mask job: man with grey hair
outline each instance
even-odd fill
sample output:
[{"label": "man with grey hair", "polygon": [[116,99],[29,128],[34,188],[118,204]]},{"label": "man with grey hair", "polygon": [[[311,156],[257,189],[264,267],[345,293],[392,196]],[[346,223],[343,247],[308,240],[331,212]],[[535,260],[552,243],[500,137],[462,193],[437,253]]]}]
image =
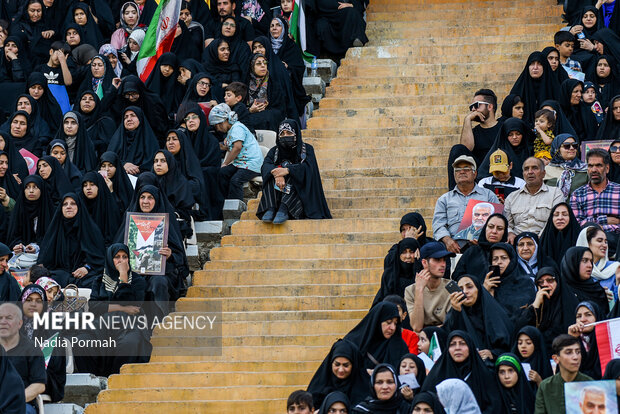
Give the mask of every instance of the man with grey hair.
[{"label": "man with grey hair", "polygon": [[504,205],[504,215],[508,221],[508,242],[512,244],[517,235],[524,232],[532,232],[537,234],[541,233],[548,219],[552,208],[559,203],[565,201],[562,191],[557,187],[550,187],[543,183],[545,172],[545,166],[542,160],[534,157],[528,157],[523,164],[523,177],[526,183],[524,187],[509,194],[506,198]]},{"label": "man with grey hair", "polygon": [[26,414],[35,414],[36,410],[32,404],[38,395],[44,392],[47,378],[45,368],[45,362],[42,351],[34,345],[34,343],[24,336],[20,335],[20,329],[23,323],[22,316],[22,312],[18,306],[13,303],[6,302],[0,305],[0,343],[6,351],[8,359],[12,364],[22,379],[25,387],[25,398],[26,402],[31,404],[26,404]]},{"label": "man with grey hair", "polygon": [[482,202],[475,205],[472,209],[472,224],[466,228],[460,231],[455,235],[454,239],[471,240],[477,239],[482,228],[488,219],[495,211],[495,207],[490,203]]},{"label": "man with grey hair", "polygon": [[583,414],[605,414],[607,406],[606,395],[605,391],[599,387],[593,386],[587,386],[582,389],[580,395],[580,399],[579,406]]},{"label": "man with grey hair", "polygon": [[453,238],[456,234],[465,212],[468,202],[472,199],[492,203],[499,203],[497,196],[488,189],[477,186],[475,182],[476,174],[476,163],[473,157],[466,155],[461,155],[453,161],[454,175],[456,183],[454,189],[444,194],[438,199],[436,204],[432,223],[434,238],[445,244],[447,250],[453,253],[460,253],[460,246]]}]

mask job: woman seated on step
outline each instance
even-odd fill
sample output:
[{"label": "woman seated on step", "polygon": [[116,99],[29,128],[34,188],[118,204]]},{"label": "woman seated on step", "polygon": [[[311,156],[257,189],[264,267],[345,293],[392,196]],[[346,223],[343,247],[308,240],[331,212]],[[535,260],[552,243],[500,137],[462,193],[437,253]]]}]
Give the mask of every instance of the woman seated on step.
[{"label": "woman seated on step", "polygon": [[313,147],[309,144],[303,142],[301,135],[301,129],[298,122],[292,119],[286,119],[280,123],[276,145],[266,155],[261,170],[263,181],[263,194],[258,207],[257,216],[265,222],[283,223],[290,218],[299,219],[307,218],[312,219],[327,219],[332,218],[324,196],[320,175]]}]

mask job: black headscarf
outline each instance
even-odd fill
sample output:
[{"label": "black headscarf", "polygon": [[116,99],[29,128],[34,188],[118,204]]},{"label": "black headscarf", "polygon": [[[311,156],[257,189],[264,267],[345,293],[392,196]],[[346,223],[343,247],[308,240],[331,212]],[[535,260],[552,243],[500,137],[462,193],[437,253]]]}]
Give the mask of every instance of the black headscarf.
[{"label": "black headscarf", "polygon": [[536,313],[536,326],[544,336],[546,351],[550,354],[552,340],[558,335],[566,333],[570,325],[574,323],[574,319],[573,312],[578,302],[577,298],[571,286],[566,283],[564,279],[560,277],[560,272],[554,267],[543,267],[537,272],[536,282],[545,275],[554,277],[557,284],[553,294],[550,299],[545,299],[541,307]]},{"label": "black headscarf", "polygon": [[[296,89],[291,82],[297,82],[297,78],[293,79],[286,67],[282,62],[281,58],[274,52],[270,42],[266,36],[260,36],[255,38],[252,44],[252,51],[255,44],[261,44],[265,49],[265,54],[268,65],[269,80],[274,81],[279,83],[280,89],[285,95],[286,107],[287,113],[293,114],[289,116],[296,119],[298,117],[299,109],[296,103]],[[297,93],[301,97],[300,103],[305,101],[305,90],[302,95]],[[288,69],[293,70],[290,64]],[[304,103],[301,107],[303,113],[303,107]],[[303,64],[303,59],[301,63]],[[303,79],[303,71],[302,76]]]},{"label": "black headscarf", "polygon": [[[554,72],[553,70],[553,73],[557,80],[558,84],[560,84],[564,81],[568,79],[569,79],[568,73],[563,68],[561,64],[558,64],[558,66]],[[548,58],[549,54],[554,51],[558,54],[558,60],[559,58],[559,50],[552,46],[550,46],[543,49],[542,52],[545,57]]]},{"label": "black headscarf", "polygon": [[[608,151],[610,158],[610,170],[607,176],[608,179],[616,183],[620,183],[620,165],[615,163],[613,160],[611,151],[609,149]],[[610,144],[610,148],[611,150],[611,146],[620,146],[620,139],[616,139]]]},{"label": "black headscarf", "polygon": [[1,344],[0,347],[0,412],[10,414],[8,413],[13,413],[17,414],[26,412],[26,406],[24,390],[25,389],[24,384],[19,374],[10,362],[5,350]]},{"label": "black headscarf", "polygon": [[13,174],[17,174],[23,180],[28,175],[28,168],[26,162],[17,149],[13,139],[8,132],[0,131],[0,135],[5,143],[3,151],[8,154],[9,162],[9,171]]},{"label": "black headscarf", "polygon": [[[552,368],[548,357],[544,339],[542,333],[537,328],[528,325],[520,329],[515,336],[515,340],[511,352],[517,356],[521,363],[526,363],[530,364],[532,370],[538,373],[543,380],[553,375]],[[520,353],[518,347],[518,339],[523,334],[530,338],[534,346],[534,353],[527,358],[523,358]]]},{"label": "black headscarf", "polygon": [[[303,205],[303,213],[305,218],[314,219],[331,219],[332,217],[324,195],[319,169],[313,146],[302,141],[301,127],[295,119],[284,119],[279,126],[279,130],[288,129],[293,131],[296,136],[295,148],[291,150],[285,148],[279,138],[276,139],[276,146],[270,149],[265,158],[261,171],[264,185],[273,185],[274,179],[270,172],[286,159],[292,164],[286,166],[289,170],[289,180],[295,188]],[[257,216],[261,217],[266,210],[266,203],[260,203],[257,212]]]},{"label": "black headscarf", "polygon": [[[409,404],[403,399],[399,389],[400,388],[400,384],[397,372],[391,364],[384,363],[377,365],[371,376],[370,382],[371,386],[370,393],[366,400],[358,404],[353,408],[352,413],[394,414],[404,414],[410,412]],[[377,395],[374,386],[376,375],[382,372],[390,372],[394,379],[396,385],[396,389],[392,397],[388,400],[380,400]]]},{"label": "black headscarf", "polygon": [[521,98],[515,94],[508,94],[504,99],[501,106],[501,112],[502,116],[498,120],[499,122],[503,122],[508,119],[513,117],[512,115],[514,106],[521,102]]},{"label": "black headscarf", "polygon": [[[241,69],[249,66],[250,57],[250,52],[246,43],[247,55],[238,53],[237,54],[238,59],[233,58],[233,54],[231,40],[219,38],[211,42],[204,51],[203,56],[203,65],[213,77],[212,82],[218,89],[223,91],[222,84],[229,84],[235,81],[244,81],[247,74],[247,69]],[[227,62],[221,61],[218,57],[218,47],[225,41],[231,50],[229,58]],[[244,44],[235,44],[239,50],[245,50],[239,47]],[[223,96],[218,99],[224,99]]]},{"label": "black headscarf", "polygon": [[[224,92],[217,86],[213,82],[212,75],[206,72],[201,72],[197,73],[194,73],[192,78],[188,83],[187,89],[179,107],[179,112],[184,111],[185,107],[202,102],[208,102],[212,100],[218,101],[217,97],[223,97]],[[196,88],[199,81],[206,78],[211,84],[207,93],[204,97],[199,96]],[[181,116],[177,115],[177,122],[181,122]]]},{"label": "black headscarf", "polygon": [[346,411],[348,413],[350,409],[350,405],[349,398],[343,393],[339,391],[334,391],[327,395],[327,396],[323,402],[320,406],[318,413],[321,414],[328,414],[331,406],[336,403],[340,402],[345,405]]},{"label": "black headscarf", "polygon": [[[37,175],[29,175],[22,181],[21,190],[16,199],[16,203],[11,213],[11,219],[9,224],[7,240],[10,248],[20,243],[27,245],[34,242],[40,244],[52,219],[54,212],[54,205],[41,177]],[[41,194],[38,200],[34,201],[27,200],[25,196],[24,190],[29,183],[33,183],[40,189]],[[35,228],[35,217],[36,219],[36,231]]]},{"label": "black headscarf", "polygon": [[[532,139],[532,135],[531,131],[523,121],[517,118],[510,118],[503,123],[494,143],[484,159],[478,170],[478,176],[486,176],[490,175],[489,170],[490,157],[492,153],[499,149],[503,150],[507,154],[509,159],[513,165],[512,170],[512,174],[520,178],[523,176],[522,165],[527,158],[533,155]],[[513,131],[517,131],[521,133],[523,137],[519,145],[515,147],[508,141],[508,134]]]},{"label": "black headscarf", "polygon": [[450,309],[447,314],[444,325],[448,331],[461,330],[468,332],[475,344],[477,349],[488,349],[496,356],[510,349],[510,342],[513,326],[505,310],[482,285],[477,279],[468,275],[461,275],[458,280],[466,277],[471,279],[478,289],[478,296],[476,302],[471,307],[463,306],[460,312],[454,309]]},{"label": "black headscarf", "polygon": [[397,369],[400,370],[400,366],[404,359],[409,359],[413,360],[417,368],[416,379],[421,388],[427,376],[425,365],[422,359],[414,354],[410,353],[402,356]]},{"label": "black headscarf", "polygon": [[[588,74],[587,79],[593,82],[596,93],[596,99],[603,105],[607,105],[613,97],[620,93],[620,73],[618,73],[618,65],[613,56],[605,54],[597,56],[593,61],[590,73]],[[598,77],[597,69],[598,63],[602,60],[606,60],[610,68],[610,72],[608,76],[604,78]]]},{"label": "black headscarf", "polygon": [[[498,358],[495,364],[495,375],[499,392],[504,410],[503,413],[520,414],[531,414],[534,410],[536,397],[535,393],[526,376],[523,368],[517,356],[511,353],[505,353]],[[510,367],[514,369],[518,376],[518,381],[513,387],[508,389],[503,386],[499,380],[499,368],[503,365]]]},{"label": "black headscarf", "polygon": [[425,221],[423,217],[420,213],[416,212],[406,213],[401,219],[400,224],[400,230],[405,223],[415,228],[421,227],[422,234],[420,236],[417,240],[421,248],[425,244],[434,240],[426,235],[427,227]]},{"label": "black headscarf", "polygon": [[[101,93],[101,99],[109,92],[113,91],[112,86],[113,80],[116,76],[113,68],[107,56],[102,54],[98,54],[92,58],[92,60],[97,59],[102,60],[104,67],[104,73],[102,77],[98,78],[94,77],[90,66],[86,69],[86,73],[84,79],[78,89],[78,95],[81,97],[84,92],[88,91],[93,93],[98,96],[97,93]],[[79,108],[79,101],[77,101],[77,105]]]},{"label": "black headscarf", "polygon": [[[327,395],[336,391],[344,393],[353,405],[363,401],[370,391],[368,388],[369,376],[363,364],[363,358],[356,345],[346,340],[340,339],[332,345],[330,351],[321,364],[315,373],[308,386],[307,391],[311,393],[313,397],[314,407],[321,406],[326,398]],[[338,379],[332,372],[332,362],[339,357],[343,357],[348,359],[351,363],[351,374],[346,379],[342,380]]]},{"label": "black headscarf", "polygon": [[[169,52],[161,55],[146,82],[146,87],[159,96],[166,110],[167,114],[175,113],[183,97],[184,90],[177,85],[178,70],[179,66],[178,59],[174,53]],[[160,69],[162,65],[170,65],[173,69],[172,75],[164,77]]]},{"label": "black headscarf", "polygon": [[177,211],[182,210],[189,210],[193,207],[195,200],[187,179],[184,175],[179,167],[174,155],[167,150],[159,150],[153,155],[163,154],[166,160],[168,167],[168,173],[157,177],[161,188],[165,194],[168,200]]},{"label": "black headscarf", "polygon": [[[62,200],[64,194],[74,191],[69,179],[58,160],[55,157],[47,155],[39,159],[37,165],[43,161],[49,164],[51,168],[51,172],[47,179],[43,179],[46,190],[53,202],[55,206]],[[37,175],[40,175],[37,167]]]},{"label": "black headscarf", "polygon": [[123,122],[118,128],[111,140],[108,150],[114,152],[119,156],[122,165],[129,162],[139,166],[142,171],[149,170],[152,166],[153,157],[159,146],[158,141],[143,112],[139,107],[131,106],[125,109],[124,114],[129,111],[133,111],[139,119],[139,125],[135,130],[131,131],[126,130]]},{"label": "black headscarf", "polygon": [[616,95],[618,96],[613,97],[609,103],[607,112],[604,119],[599,128],[596,137],[597,140],[613,140],[620,139],[620,121],[616,121],[613,112],[613,106],[614,102],[620,100],[620,95]]},{"label": "black headscarf", "polygon": [[[74,114],[78,124],[78,130],[75,136],[76,141],[73,155],[73,159],[69,160],[69,155],[68,148],[65,148],[67,152],[67,161],[71,161],[82,173],[95,170],[97,166],[97,156],[94,145],[89,136],[81,116],[76,112],[71,111],[64,115],[66,119],[67,114]],[[67,143],[68,135],[65,134],[64,127],[59,129],[55,139]],[[69,147],[66,143],[64,147]]]},{"label": "black headscarf", "polygon": [[44,91],[42,96],[38,100],[39,108],[42,119],[46,122],[52,135],[55,135],[62,122],[63,115],[62,110],[56,99],[50,90],[48,86],[47,80],[42,72],[32,72],[28,78],[25,92],[28,93],[31,86],[38,85],[42,86]]},{"label": "black headscarf", "polygon": [[[555,77],[546,57],[542,52],[533,52],[528,58],[524,69],[509,93],[520,96],[525,105],[523,120],[529,125],[533,125],[534,121],[534,115],[544,100],[551,99],[557,100],[559,96],[559,85],[556,75]],[[529,70],[529,65],[534,62],[539,62],[543,68],[543,73],[541,77],[537,79],[533,79],[530,75]]]},{"label": "black headscarf", "polygon": [[460,276],[466,274],[476,277],[482,282],[489,270],[489,266],[490,250],[492,243],[488,242],[486,236],[486,232],[487,226],[491,218],[496,217],[500,218],[504,222],[505,228],[504,233],[499,242],[503,243],[507,241],[508,235],[508,221],[504,215],[500,213],[493,213],[487,220],[485,224],[482,228],[478,237],[478,244],[474,244],[468,247],[459,261],[452,275],[452,279],[456,280]]},{"label": "black headscarf", "polygon": [[595,32],[591,37],[592,40],[595,40],[603,44],[604,48],[604,55],[610,55],[614,58],[616,62],[620,62],[620,37],[616,33],[616,32],[606,27],[602,27]]},{"label": "black headscarf", "polygon": [[204,169],[207,167],[221,167],[221,152],[217,138],[209,131],[207,118],[201,108],[196,104],[194,105],[188,105],[183,112],[180,113],[179,122],[182,122],[185,117],[190,114],[195,114],[199,116],[200,124],[197,130],[193,132],[188,130],[186,135],[190,138],[192,146],[196,155],[200,161],[200,166]]},{"label": "black headscarf", "polygon": [[81,26],[83,36],[81,38],[81,44],[89,44],[98,49],[104,42],[104,38],[98,25],[94,20],[92,15],[89,9],[89,5],[83,2],[76,2],[70,10],[67,17],[70,22],[75,22],[74,15],[76,9],[82,9],[86,15],[87,21],[85,25]]},{"label": "black headscarf", "polygon": [[[481,411],[491,413],[500,412],[498,403],[496,399],[499,391],[496,384],[492,371],[488,369],[481,357],[479,355],[474,342],[470,335],[466,332],[461,330],[454,330],[449,335],[447,341],[444,345],[445,350],[440,357],[435,363],[428,375],[422,388],[422,392],[429,391],[436,392],[436,386],[444,380],[450,378],[460,379],[466,382],[472,391],[477,401]],[[464,361],[460,363],[455,362],[448,351],[450,341],[455,337],[460,337],[466,342],[469,352],[469,357]]]},{"label": "black headscarf", "polygon": [[103,153],[100,159],[99,168],[100,170],[102,162],[108,162],[115,166],[116,170],[114,177],[110,178],[113,184],[113,194],[121,211],[125,211],[129,205],[134,194],[134,189],[128,176],[121,163],[117,154],[111,151]]},{"label": "black headscarf", "polygon": [[[159,95],[151,91],[147,88],[139,77],[135,75],[129,75],[124,77],[109,108],[110,112],[114,114],[117,120],[122,121],[125,112],[131,107],[137,107],[142,110],[145,118],[157,137],[163,137],[168,129],[168,115],[162,102]],[[138,100],[132,101],[124,96],[130,93],[138,93]]]},{"label": "black headscarf", "polygon": [[586,280],[581,280],[579,273],[580,263],[585,252],[588,251],[592,253],[590,249],[586,247],[575,246],[568,249],[561,263],[561,269],[562,277],[573,290],[577,296],[579,301],[590,301],[595,304],[601,309],[608,309],[608,301],[603,287],[599,284],[597,280],[591,277]]},{"label": "black headscarf", "polygon": [[103,236],[105,245],[109,246],[114,240],[115,235],[119,228],[123,226],[123,218],[117,203],[109,189],[103,177],[97,172],[92,171],[87,173],[82,177],[81,182],[82,186],[87,182],[92,182],[98,187],[98,195],[93,199],[89,199],[85,196],[83,188],[80,191],[80,197],[83,203],[93,220],[99,228]]},{"label": "black headscarf", "polygon": [[[169,277],[176,276],[176,280],[170,280],[170,288],[175,290],[177,295],[182,286],[182,279],[186,277],[189,273],[189,269],[181,232],[179,225],[177,220],[171,219],[168,234],[168,247],[172,250],[172,254],[166,262],[166,272]],[[126,212],[142,212],[139,203],[140,195],[146,192],[152,195],[155,200],[155,206],[150,213],[168,213],[169,217],[175,218],[175,211],[159,187],[159,183],[156,175],[150,172],[145,172],[140,175],[137,180],[133,198]],[[124,239],[124,228],[121,228],[117,234],[117,241]],[[173,269],[174,274],[169,276],[169,269]]]},{"label": "black headscarf", "polygon": [[[32,136],[43,139],[48,139],[52,137],[48,126],[44,119],[41,116],[38,101],[28,94],[20,94],[15,101],[15,111],[18,111],[17,107],[18,101],[22,98],[26,98],[30,102],[31,108],[29,119],[29,129],[32,135]],[[0,128],[8,133],[10,130],[10,122],[8,119]]]},{"label": "black headscarf", "polygon": [[422,392],[416,395],[413,400],[411,406],[412,410],[415,409],[416,405],[420,403],[424,403],[428,405],[432,410],[434,414],[446,414],[443,406],[434,392],[426,391],[427,392]]},{"label": "black headscarf", "polygon": [[581,101],[575,107],[571,103],[571,96],[574,89],[580,84],[583,91],[583,83],[575,79],[567,79],[561,84],[560,102],[565,113],[569,121],[575,130],[579,141],[587,141],[595,139],[598,127],[598,123],[589,105]]},{"label": "black headscarf", "polygon": [[510,244],[504,243],[495,243],[490,250],[500,249],[505,251],[510,256],[510,262],[500,279],[500,284],[495,290],[494,296],[497,301],[504,309],[511,318],[516,316],[519,309],[526,306],[534,300],[536,293],[534,285],[529,276],[525,274],[518,262],[516,252]]},{"label": "black headscarf", "polygon": [[415,252],[421,247],[415,238],[404,238],[398,244],[398,249],[390,250],[385,260],[387,265],[384,269],[381,279],[381,284],[372,305],[373,306],[384,300],[388,296],[394,294],[404,298],[404,289],[415,282],[416,262],[410,263],[403,262],[399,257],[406,249],[410,249]]},{"label": "black headscarf", "polygon": [[14,42],[18,48],[17,59],[12,61],[7,59],[3,51],[2,55],[0,57],[0,81],[5,82],[21,82],[25,81],[25,78],[31,70],[31,65],[28,53],[28,48],[24,46],[22,41],[21,36],[9,36],[5,39],[4,44],[8,42]]},{"label": "black headscarf", "polygon": [[[580,231],[580,227],[570,206],[565,202],[561,202],[552,208],[549,217],[540,237],[539,251],[542,262],[539,266],[553,264],[558,267],[565,253],[570,247],[575,246]],[[553,223],[553,215],[559,206],[566,206],[569,216],[569,224],[561,231],[556,228]]]},{"label": "black headscarf", "polygon": [[[602,379],[602,374],[595,328],[591,332],[580,334],[581,358],[581,363],[579,371],[591,377],[595,380],[599,380]],[[584,307],[588,309],[595,317],[597,322],[604,320],[605,316],[597,305],[589,301],[583,301],[578,304],[573,313],[575,317],[579,308]]]},{"label": "black headscarf", "polygon": [[[87,263],[91,268],[89,274],[96,275],[101,274],[104,268],[104,257],[105,247],[103,237],[97,225],[92,219],[78,196],[71,192],[64,195],[58,207],[43,239],[37,263],[42,264],[50,270],[60,269],[70,273]],[[78,209],[77,214],[71,219],[65,218],[62,212],[62,201],[70,197],[76,202]]]},{"label": "black headscarf", "polygon": [[[372,308],[364,318],[346,335],[344,339],[358,345],[360,352],[364,359],[364,368],[374,368],[376,364],[369,358],[369,353],[379,363],[388,363],[396,367],[402,355],[409,353],[408,347],[401,337],[401,327],[400,316],[396,305],[388,302],[381,302]],[[389,339],[384,338],[381,328],[381,323],[394,318],[398,320],[395,332]]]},{"label": "black headscarf", "polygon": [[10,126],[14,119],[19,115],[25,117],[27,126],[26,132],[24,136],[20,138],[14,136],[9,132],[9,135],[17,151],[21,150],[22,148],[30,152],[34,155],[40,157],[43,152],[43,147],[39,139],[40,138],[32,134],[30,118],[29,114],[25,111],[20,110],[15,112],[8,120],[9,124],[9,131],[10,131]]},{"label": "black headscarf", "polygon": [[180,128],[168,131],[168,134],[173,133],[179,138],[180,150],[174,157],[178,167],[182,174],[187,180],[192,193],[196,201],[200,207],[200,218],[205,219],[208,217],[208,191],[205,184],[204,177],[200,164],[185,129]]},{"label": "black headscarf", "polygon": [[556,119],[553,131],[555,136],[562,134],[571,134],[573,137],[576,133],[575,130],[570,123],[563,110],[559,102],[555,100],[545,100],[540,106],[541,109],[546,106],[551,107],[554,113]]}]

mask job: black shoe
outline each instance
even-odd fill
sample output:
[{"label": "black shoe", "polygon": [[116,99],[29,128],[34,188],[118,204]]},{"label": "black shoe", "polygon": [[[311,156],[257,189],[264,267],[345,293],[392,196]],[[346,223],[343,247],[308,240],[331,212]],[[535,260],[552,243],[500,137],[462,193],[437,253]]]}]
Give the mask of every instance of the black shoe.
[{"label": "black shoe", "polygon": [[278,211],[273,221],[273,224],[281,224],[288,220],[289,217],[287,212],[279,211]]}]

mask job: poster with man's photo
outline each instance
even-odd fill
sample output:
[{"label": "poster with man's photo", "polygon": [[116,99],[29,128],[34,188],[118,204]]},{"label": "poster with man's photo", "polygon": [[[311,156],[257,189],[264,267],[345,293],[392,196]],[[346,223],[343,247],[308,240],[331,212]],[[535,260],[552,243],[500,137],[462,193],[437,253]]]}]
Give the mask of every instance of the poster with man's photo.
[{"label": "poster with man's photo", "polygon": [[500,203],[492,203],[471,199],[468,203],[462,220],[457,233],[453,238],[456,240],[476,240],[478,237],[483,226],[491,215],[497,213],[503,213],[504,206]]},{"label": "poster with man's photo", "polygon": [[568,382],[564,384],[566,414],[582,414],[595,413],[618,414],[618,409],[616,391],[616,380],[603,380],[601,381]]},{"label": "poster with man's photo", "polygon": [[129,249],[129,256],[131,268],[134,271],[141,274],[156,275],[164,275],[166,257],[158,253],[161,248],[167,246],[167,242],[169,226],[169,218],[167,213],[133,213],[127,212],[126,216],[125,235],[124,240]]}]

